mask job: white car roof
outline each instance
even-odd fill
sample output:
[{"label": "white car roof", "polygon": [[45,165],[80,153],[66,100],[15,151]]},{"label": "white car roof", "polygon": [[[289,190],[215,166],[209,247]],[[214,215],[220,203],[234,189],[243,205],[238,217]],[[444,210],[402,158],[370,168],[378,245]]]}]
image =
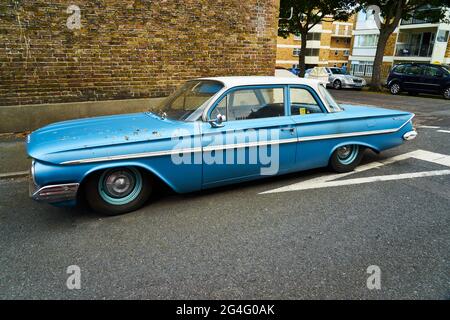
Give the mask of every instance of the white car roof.
[{"label": "white car roof", "polygon": [[221,82],[225,85],[226,88],[230,88],[238,86],[249,85],[274,85],[281,84],[279,85],[294,84],[301,84],[310,86],[316,89],[320,83],[324,83],[323,81],[315,79],[308,79],[296,77],[286,77],[264,76],[231,76],[227,77],[210,77],[200,78],[196,80],[213,80]]}]

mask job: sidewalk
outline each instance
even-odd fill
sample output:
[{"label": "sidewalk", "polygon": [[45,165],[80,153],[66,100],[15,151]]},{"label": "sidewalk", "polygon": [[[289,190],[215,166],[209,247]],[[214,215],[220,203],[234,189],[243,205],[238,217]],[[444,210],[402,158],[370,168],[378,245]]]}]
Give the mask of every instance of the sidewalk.
[{"label": "sidewalk", "polygon": [[19,177],[27,175],[29,170],[31,161],[28,157],[26,153],[25,146],[25,139],[24,134],[17,135],[11,134],[5,135],[0,135],[0,179],[9,178]]}]

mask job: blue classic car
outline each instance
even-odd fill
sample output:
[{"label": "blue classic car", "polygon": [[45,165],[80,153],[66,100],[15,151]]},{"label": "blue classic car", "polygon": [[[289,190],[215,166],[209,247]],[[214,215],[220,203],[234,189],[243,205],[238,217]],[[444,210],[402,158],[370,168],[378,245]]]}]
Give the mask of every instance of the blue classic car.
[{"label": "blue classic car", "polygon": [[30,134],[27,139],[27,151],[32,159],[30,192],[33,199],[59,205],[75,205],[82,196],[93,210],[111,215],[124,213],[140,208],[161,182],[177,192],[183,193],[285,173],[327,166],[338,172],[348,172],[357,167],[366,148],[379,152],[400,145],[403,141],[415,138],[417,134],[412,125],[413,113],[363,106],[338,105],[320,81],[297,78],[267,77],[217,77],[189,80],[163,102],[160,113],[148,112],[74,120],[51,124]]}]

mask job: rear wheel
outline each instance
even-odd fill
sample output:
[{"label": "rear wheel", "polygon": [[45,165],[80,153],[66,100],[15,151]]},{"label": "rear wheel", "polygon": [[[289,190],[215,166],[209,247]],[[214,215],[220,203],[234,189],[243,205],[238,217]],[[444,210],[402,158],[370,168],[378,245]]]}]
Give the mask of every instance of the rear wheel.
[{"label": "rear wheel", "polygon": [[444,91],[443,93],[443,97],[448,100],[450,100],[450,87],[447,87]]},{"label": "rear wheel", "polygon": [[357,145],[346,145],[338,148],[334,151],[330,159],[330,167],[335,171],[340,173],[353,171],[360,162],[363,156],[364,148]]},{"label": "rear wheel", "polygon": [[141,207],[148,199],[152,191],[152,187],[151,178],[140,170],[133,167],[119,167],[97,172],[90,176],[86,184],[85,192],[86,199],[91,208],[96,211],[108,215],[117,215],[136,210]]},{"label": "rear wheel", "polygon": [[399,94],[401,90],[400,85],[396,82],[393,83],[389,85],[389,89],[391,94],[395,95]]}]

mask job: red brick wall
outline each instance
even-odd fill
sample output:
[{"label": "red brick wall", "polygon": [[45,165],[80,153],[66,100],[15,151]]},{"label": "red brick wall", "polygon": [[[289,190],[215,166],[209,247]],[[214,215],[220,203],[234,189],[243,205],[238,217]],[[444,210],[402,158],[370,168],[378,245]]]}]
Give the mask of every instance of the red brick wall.
[{"label": "red brick wall", "polygon": [[[0,4],[0,105],[7,105],[153,97],[168,95],[182,80],[203,76],[230,75],[272,75],[275,67],[277,24],[279,0],[179,0],[69,0],[2,0]],[[66,25],[69,15],[66,11],[70,4],[78,5],[81,10],[81,29],[70,30]]]}]

